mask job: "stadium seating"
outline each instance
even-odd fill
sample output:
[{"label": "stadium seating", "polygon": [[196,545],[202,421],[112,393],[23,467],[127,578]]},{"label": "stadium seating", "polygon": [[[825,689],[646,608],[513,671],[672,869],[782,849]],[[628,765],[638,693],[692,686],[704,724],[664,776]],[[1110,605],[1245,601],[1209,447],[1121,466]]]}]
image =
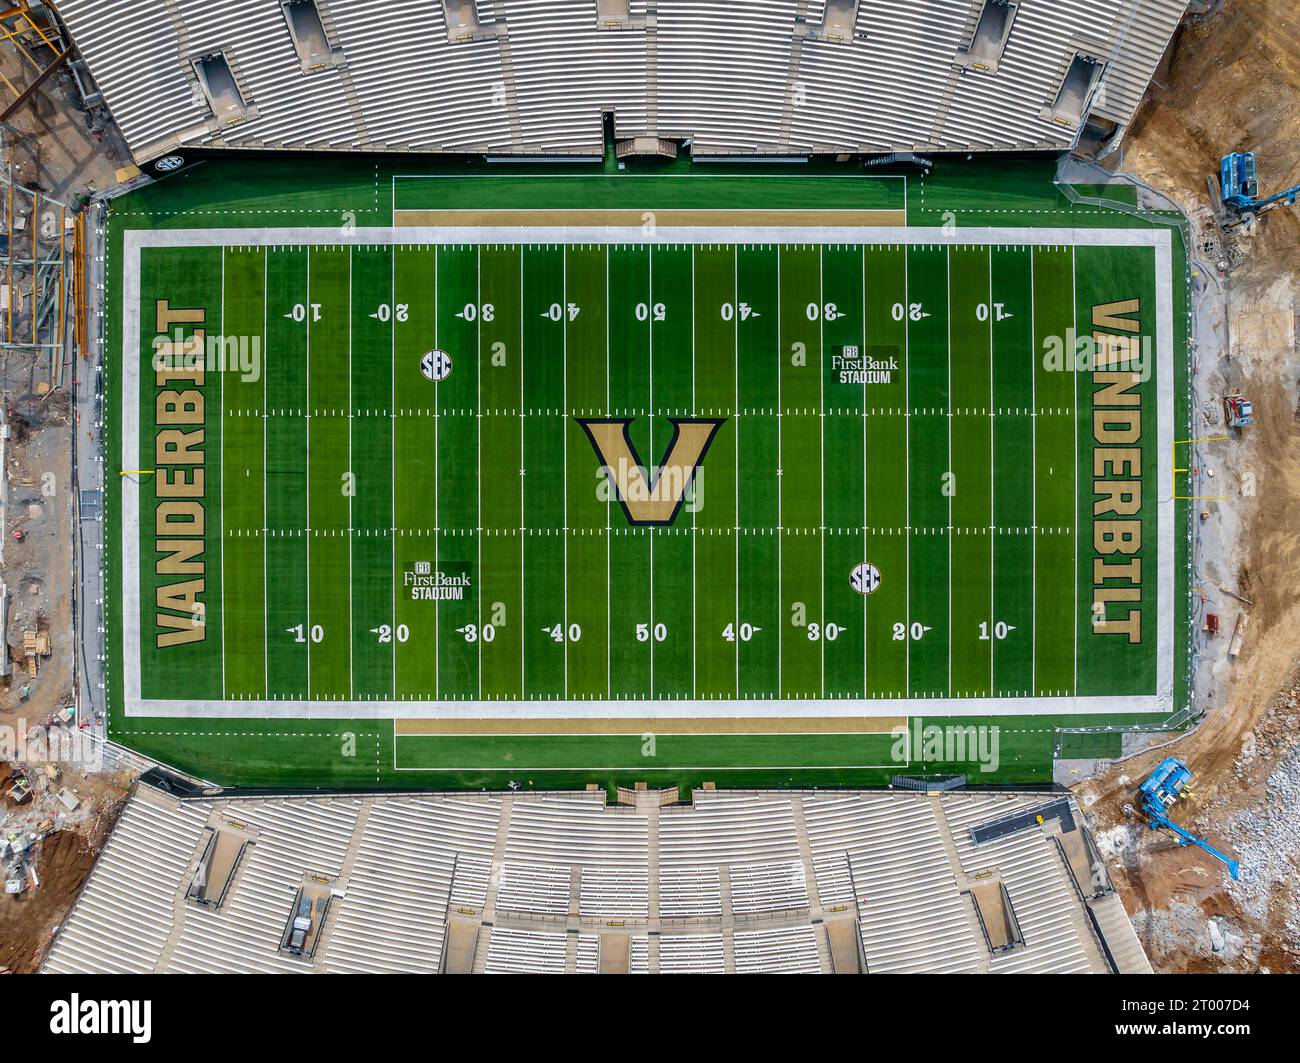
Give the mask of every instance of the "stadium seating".
[{"label": "stadium seating", "polygon": [[[596,0],[504,0],[456,6],[449,30],[445,5],[418,0],[315,1],[325,44],[296,41],[281,5],[252,0],[175,0],[161,18],[151,0],[62,0],[59,10],[136,158],[144,161],[181,146],[599,155],[603,147],[602,114],[614,114],[619,137],[690,139],[695,155],[778,155],[918,149],[957,150],[1059,149],[1072,143],[1082,122],[1052,106],[1076,54],[1100,70],[1083,109],[1120,126],[1127,124],[1185,7],[1185,0],[1118,5],[1101,0],[1019,5],[995,62],[975,62],[968,55],[984,0],[909,0],[889,5],[838,3],[828,19],[824,0],[754,0],[741,6],[720,0],[631,0],[627,18],[598,20]],[[238,105],[205,89],[205,62],[237,87]]]},{"label": "stadium seating", "polygon": [[[690,805],[667,804],[657,791],[625,792],[629,803],[607,808],[603,792],[179,798],[140,783],[45,960],[46,971],[348,971],[593,972],[602,968],[649,972],[830,971],[835,938],[835,966],[874,971],[1107,971],[1114,961],[1100,934],[1115,936],[1131,968],[1144,962],[1119,908],[1093,918],[1057,840],[1066,826],[1054,818],[975,845],[970,829],[1043,804],[1045,795],[899,792],[697,791]],[[220,898],[203,905],[186,896],[215,830],[237,830],[246,841]],[[297,953],[288,944],[288,921],[303,896],[317,898],[311,944]],[[990,913],[1006,916],[990,930]]]}]

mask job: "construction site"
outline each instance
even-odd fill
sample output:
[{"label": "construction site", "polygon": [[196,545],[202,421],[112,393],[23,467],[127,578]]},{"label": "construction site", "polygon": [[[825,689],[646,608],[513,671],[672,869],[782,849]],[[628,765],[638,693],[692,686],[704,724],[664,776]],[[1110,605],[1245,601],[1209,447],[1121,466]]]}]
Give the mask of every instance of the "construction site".
[{"label": "construction site", "polygon": [[[232,4],[224,20],[202,3],[16,3],[0,14],[0,757],[0,973],[1300,973],[1300,325],[1300,13],[1278,0],[1079,4],[1062,28],[1037,0],[951,0],[881,13],[857,2],[629,3]],[[1044,359],[1079,335],[1093,361],[1059,374]],[[394,55],[371,52],[373,26],[410,31]]]}]

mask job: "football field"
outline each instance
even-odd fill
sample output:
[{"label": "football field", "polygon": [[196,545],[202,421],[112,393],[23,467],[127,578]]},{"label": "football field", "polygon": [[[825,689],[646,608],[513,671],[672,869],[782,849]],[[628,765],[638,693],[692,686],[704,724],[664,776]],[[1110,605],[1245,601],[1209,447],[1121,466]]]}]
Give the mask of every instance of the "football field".
[{"label": "football field", "polygon": [[121,715],[154,720],[393,720],[393,768],[436,768],[439,735],[550,734],[554,751],[578,735],[884,732],[905,718],[1167,715],[1174,709],[1177,575],[1173,456],[1180,440],[1169,232],[1145,228],[917,227],[889,208],[653,210],[591,206],[477,211],[432,197],[381,226],[133,229],[125,234],[122,264],[122,402],[113,471],[120,471]]}]

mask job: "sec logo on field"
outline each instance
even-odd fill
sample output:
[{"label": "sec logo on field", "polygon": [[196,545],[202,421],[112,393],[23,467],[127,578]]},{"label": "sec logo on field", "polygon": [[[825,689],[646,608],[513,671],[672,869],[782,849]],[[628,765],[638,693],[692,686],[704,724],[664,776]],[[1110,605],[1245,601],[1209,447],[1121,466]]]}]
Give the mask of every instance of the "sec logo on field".
[{"label": "sec logo on field", "polygon": [[420,363],[421,372],[428,380],[436,382],[446,379],[452,370],[452,360],[446,352],[438,349],[427,351],[423,356]]},{"label": "sec logo on field", "polygon": [[874,565],[864,562],[855,566],[850,575],[850,583],[854,590],[861,594],[866,595],[873,593],[878,587],[881,579],[880,574]]}]

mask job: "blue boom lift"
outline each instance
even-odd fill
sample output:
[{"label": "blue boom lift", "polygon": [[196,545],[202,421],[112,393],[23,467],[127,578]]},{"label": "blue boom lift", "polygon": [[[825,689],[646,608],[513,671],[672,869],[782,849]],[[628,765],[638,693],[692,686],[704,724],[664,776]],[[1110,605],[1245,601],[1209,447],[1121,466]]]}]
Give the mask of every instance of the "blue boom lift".
[{"label": "blue boom lift", "polygon": [[1234,228],[1240,225],[1249,226],[1261,214],[1281,205],[1294,206],[1300,198],[1300,184],[1294,186],[1267,198],[1260,199],[1256,172],[1258,163],[1254,152],[1239,152],[1226,155],[1221,159],[1219,190],[1221,202],[1226,211],[1236,215],[1224,228]]},{"label": "blue boom lift", "polygon": [[1147,818],[1150,829],[1167,829],[1177,836],[1179,846],[1195,845],[1226,864],[1233,880],[1239,879],[1240,863],[1221,852],[1202,839],[1192,834],[1169,818],[1169,809],[1181,798],[1191,779],[1191,773],[1184,763],[1173,757],[1166,757],[1142,784],[1139,790],[1142,812]]}]

